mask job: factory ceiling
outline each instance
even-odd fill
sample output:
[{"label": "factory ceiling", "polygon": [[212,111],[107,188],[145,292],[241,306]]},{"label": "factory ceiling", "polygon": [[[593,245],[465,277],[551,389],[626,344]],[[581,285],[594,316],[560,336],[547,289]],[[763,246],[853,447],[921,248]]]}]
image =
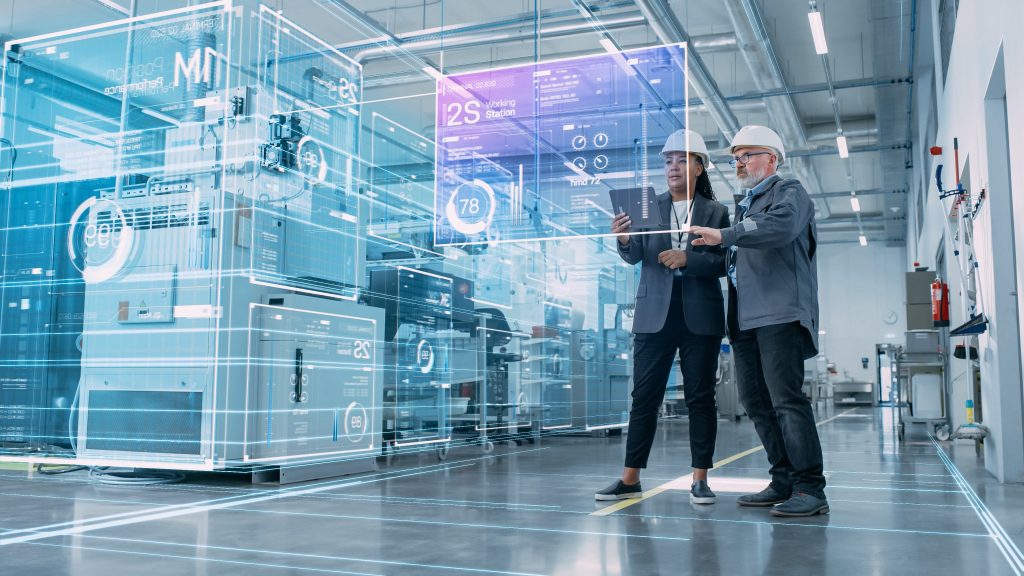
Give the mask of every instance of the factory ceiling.
[{"label": "factory ceiling", "polygon": [[[750,123],[770,125],[781,134],[788,147],[786,173],[800,178],[815,199],[821,243],[856,243],[862,233],[868,241],[901,246],[905,240],[912,98],[913,18],[916,0],[819,0],[813,3],[754,0],[405,0],[277,0],[266,3],[364,64],[365,99],[388,98],[403,93],[430,93],[436,80],[422,70],[425,65],[450,73],[596,53],[610,40],[623,49],[689,41],[690,87],[688,125],[703,134],[719,163],[712,173],[718,196],[729,204],[736,187],[723,150],[738,127]],[[36,0],[8,0],[0,33],[7,39],[98,23],[129,14],[129,0],[47,0],[49,18],[40,18]],[[431,108],[411,106],[400,120],[432,137]],[[817,54],[807,13],[820,12],[829,50],[823,55]],[[134,9],[140,14],[184,6],[185,0],[136,0]],[[840,157],[837,136],[845,136],[849,157]]]}]

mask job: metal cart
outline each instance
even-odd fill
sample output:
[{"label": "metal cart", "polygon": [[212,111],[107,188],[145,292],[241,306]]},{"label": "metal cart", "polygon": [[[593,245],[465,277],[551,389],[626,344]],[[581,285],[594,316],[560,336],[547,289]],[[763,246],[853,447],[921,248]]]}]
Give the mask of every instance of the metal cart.
[{"label": "metal cart", "polygon": [[950,426],[947,407],[947,390],[945,374],[946,358],[943,353],[916,353],[900,352],[896,357],[896,363],[894,373],[894,395],[897,417],[897,432],[899,441],[903,441],[905,436],[905,425],[908,423],[929,425],[938,440],[947,440],[950,436]]}]

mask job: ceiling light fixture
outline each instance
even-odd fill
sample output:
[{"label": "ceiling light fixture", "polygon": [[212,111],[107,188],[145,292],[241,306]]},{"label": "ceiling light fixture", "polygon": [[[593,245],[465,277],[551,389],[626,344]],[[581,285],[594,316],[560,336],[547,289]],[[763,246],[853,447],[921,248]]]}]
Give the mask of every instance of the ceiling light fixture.
[{"label": "ceiling light fixture", "polygon": [[853,212],[859,213],[861,210],[859,200],[855,195],[850,197],[850,201]]},{"label": "ceiling light fixture", "polygon": [[865,235],[860,233],[859,238],[859,242],[861,246],[867,246],[867,239]]},{"label": "ceiling light fixture", "polygon": [[847,139],[844,135],[840,135],[836,137],[836,141],[840,158],[848,158],[849,154],[848,144]]},{"label": "ceiling light fixture", "polygon": [[808,13],[808,17],[816,52],[820,55],[828,54],[828,48],[825,35],[821,13],[817,10],[816,5],[812,5],[812,10]]}]

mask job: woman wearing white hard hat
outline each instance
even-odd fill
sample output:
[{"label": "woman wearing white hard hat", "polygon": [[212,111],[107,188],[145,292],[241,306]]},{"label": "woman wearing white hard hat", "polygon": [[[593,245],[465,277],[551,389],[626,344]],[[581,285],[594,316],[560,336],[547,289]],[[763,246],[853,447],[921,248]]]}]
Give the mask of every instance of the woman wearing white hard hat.
[{"label": "woman wearing white hard hat", "polygon": [[663,224],[662,233],[629,235],[631,221],[626,214],[618,214],[611,225],[620,255],[629,264],[642,263],[634,316],[634,381],[624,469],[621,479],[595,494],[597,500],[615,500],[641,497],[640,470],[646,468],[655,435],[659,411],[675,356],[679,356],[685,398],[689,414],[689,431],[693,477],[690,499],[694,504],[713,504],[716,496],[707,484],[707,471],[711,468],[717,432],[717,413],[715,399],[716,373],[721,342],[725,329],[724,307],[719,278],[724,275],[724,252],[719,248],[693,246],[688,230],[691,225],[720,228],[729,225],[728,210],[715,199],[707,171],[709,156],[701,134],[683,129],[670,134],[661,152],[669,191],[657,198]]}]

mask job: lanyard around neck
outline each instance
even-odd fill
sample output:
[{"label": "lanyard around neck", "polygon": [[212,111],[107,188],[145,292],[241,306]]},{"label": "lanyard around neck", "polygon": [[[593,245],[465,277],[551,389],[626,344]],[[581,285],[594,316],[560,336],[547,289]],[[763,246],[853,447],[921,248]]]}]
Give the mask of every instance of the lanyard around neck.
[{"label": "lanyard around neck", "polygon": [[688,206],[684,220],[681,223],[673,202],[672,209],[673,217],[675,221],[677,229],[677,238],[679,243],[680,249],[685,249],[685,243],[684,241],[687,234],[683,230],[683,225],[688,224],[691,219],[695,203],[695,198],[691,197],[688,201]]}]

